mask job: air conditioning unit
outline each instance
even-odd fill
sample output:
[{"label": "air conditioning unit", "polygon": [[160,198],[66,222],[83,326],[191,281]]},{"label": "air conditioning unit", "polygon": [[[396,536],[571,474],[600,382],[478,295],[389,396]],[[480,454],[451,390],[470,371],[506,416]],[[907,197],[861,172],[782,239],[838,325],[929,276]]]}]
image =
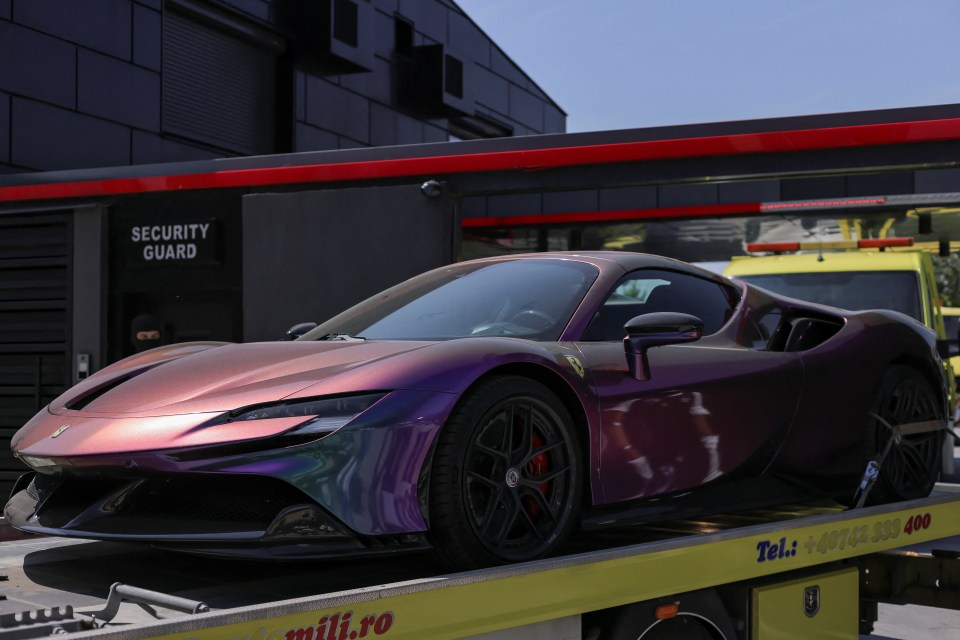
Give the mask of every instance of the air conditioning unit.
[{"label": "air conditioning unit", "polygon": [[447,117],[474,113],[475,107],[474,84],[470,82],[471,64],[466,57],[454,52],[441,43],[414,47],[409,55],[397,55],[397,92],[400,105],[428,117]]},{"label": "air conditioning unit", "polygon": [[367,72],[373,70],[375,51],[374,12],[372,4],[358,0],[282,0],[276,4],[277,22],[294,37],[289,49],[296,55],[298,64],[311,72],[320,73],[344,73]]}]

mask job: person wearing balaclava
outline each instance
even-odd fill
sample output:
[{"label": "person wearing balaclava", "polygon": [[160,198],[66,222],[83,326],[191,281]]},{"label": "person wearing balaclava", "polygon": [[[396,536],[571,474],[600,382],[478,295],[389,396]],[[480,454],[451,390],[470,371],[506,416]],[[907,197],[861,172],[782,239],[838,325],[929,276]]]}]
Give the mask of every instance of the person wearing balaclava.
[{"label": "person wearing balaclava", "polygon": [[162,324],[160,320],[154,316],[148,313],[144,313],[137,316],[133,319],[131,327],[131,341],[137,353],[162,345]]}]

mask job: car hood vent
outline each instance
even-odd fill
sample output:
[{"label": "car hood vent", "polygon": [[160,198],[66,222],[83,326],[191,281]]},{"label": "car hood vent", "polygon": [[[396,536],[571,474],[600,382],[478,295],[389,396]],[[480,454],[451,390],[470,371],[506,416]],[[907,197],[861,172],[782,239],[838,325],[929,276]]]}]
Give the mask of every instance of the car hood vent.
[{"label": "car hood vent", "polygon": [[65,408],[72,410],[81,411],[87,406],[104,395],[135,377],[153,368],[158,365],[146,367],[125,375],[120,376],[111,380],[104,384],[94,388],[66,403]]}]

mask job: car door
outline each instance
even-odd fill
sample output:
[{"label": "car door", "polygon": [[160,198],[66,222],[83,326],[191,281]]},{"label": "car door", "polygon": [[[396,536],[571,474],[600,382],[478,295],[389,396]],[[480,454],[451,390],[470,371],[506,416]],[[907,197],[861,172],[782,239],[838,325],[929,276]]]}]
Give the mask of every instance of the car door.
[{"label": "car door", "polygon": [[[752,321],[735,288],[691,274],[663,270],[645,269],[626,274],[617,284],[577,342],[596,385],[600,411],[601,433],[598,461],[604,504],[688,489],[719,478],[741,468],[754,475],[763,473],[792,424],[802,384],[802,367],[798,354],[770,352],[743,338],[743,327]],[[623,345],[624,324],[635,316],[660,311],[688,313],[704,321],[704,336],[696,342],[657,347],[648,350],[649,379],[640,380],[629,373]]]}]

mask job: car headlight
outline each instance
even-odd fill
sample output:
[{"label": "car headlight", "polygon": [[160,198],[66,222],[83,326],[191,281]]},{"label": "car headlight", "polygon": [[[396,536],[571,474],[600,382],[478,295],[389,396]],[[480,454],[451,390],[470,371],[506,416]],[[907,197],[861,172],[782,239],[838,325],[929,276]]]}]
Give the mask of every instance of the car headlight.
[{"label": "car headlight", "polygon": [[39,473],[50,475],[56,474],[60,470],[60,466],[52,459],[49,458],[20,454],[15,455],[24,463]]},{"label": "car headlight", "polygon": [[286,401],[237,409],[217,418],[209,424],[218,424],[258,420],[297,417],[304,417],[305,421],[287,432],[283,435],[325,434],[330,433],[345,425],[386,395],[386,393],[371,394]]}]

